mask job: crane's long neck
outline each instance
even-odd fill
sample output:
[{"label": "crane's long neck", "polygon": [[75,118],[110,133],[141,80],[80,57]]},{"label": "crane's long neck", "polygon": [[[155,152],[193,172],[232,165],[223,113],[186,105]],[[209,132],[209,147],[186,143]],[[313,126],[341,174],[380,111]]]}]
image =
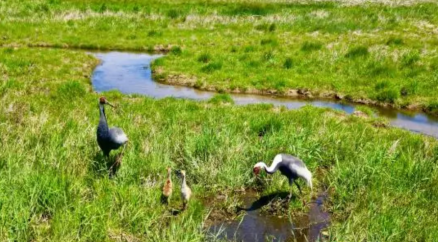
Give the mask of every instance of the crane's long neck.
[{"label": "crane's long neck", "polygon": [[100,113],[99,128],[102,131],[108,131],[108,126],[106,117],[105,112],[104,106],[103,104],[99,104]]},{"label": "crane's long neck", "polygon": [[268,174],[272,174],[276,172],[278,170],[279,166],[279,165],[282,161],[282,159],[281,155],[277,155],[274,159],[271,165],[271,166],[268,167],[264,162],[260,162],[255,166],[259,166],[265,169],[265,170]]},{"label": "crane's long neck", "polygon": [[268,174],[272,174],[276,172],[278,168],[278,165],[273,163],[270,167],[267,167],[265,164],[265,169]]},{"label": "crane's long neck", "polygon": [[185,175],[182,177],[183,181],[182,179],[182,184],[181,185],[182,189],[185,189],[187,187],[186,180],[186,176]]}]

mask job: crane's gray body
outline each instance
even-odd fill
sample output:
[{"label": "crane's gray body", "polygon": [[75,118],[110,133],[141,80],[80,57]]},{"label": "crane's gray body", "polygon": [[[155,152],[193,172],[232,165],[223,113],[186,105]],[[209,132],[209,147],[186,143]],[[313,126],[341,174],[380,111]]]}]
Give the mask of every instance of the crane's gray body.
[{"label": "crane's gray body", "polygon": [[97,140],[98,144],[105,156],[109,156],[110,151],[117,149],[128,141],[125,133],[118,127],[108,128],[107,119],[106,120],[105,110],[103,104],[100,104],[100,118],[97,130]]},{"label": "crane's gray body", "polygon": [[291,155],[285,154],[280,154],[282,159],[282,161],[278,163],[277,168],[281,173],[282,174],[289,178],[289,181],[291,185],[293,181],[294,180],[298,178],[301,177],[301,172],[302,168],[307,170],[307,168],[303,161],[298,158]]}]

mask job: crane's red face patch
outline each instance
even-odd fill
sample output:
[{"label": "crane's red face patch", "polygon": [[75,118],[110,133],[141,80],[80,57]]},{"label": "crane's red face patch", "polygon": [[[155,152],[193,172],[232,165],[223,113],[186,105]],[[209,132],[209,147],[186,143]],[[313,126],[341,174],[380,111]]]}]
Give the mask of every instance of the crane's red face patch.
[{"label": "crane's red face patch", "polygon": [[254,167],[253,169],[253,173],[256,175],[258,175],[260,172],[261,168],[259,167]]},{"label": "crane's red face patch", "polygon": [[105,97],[100,97],[99,102],[102,104],[106,104],[106,102],[107,102]]}]

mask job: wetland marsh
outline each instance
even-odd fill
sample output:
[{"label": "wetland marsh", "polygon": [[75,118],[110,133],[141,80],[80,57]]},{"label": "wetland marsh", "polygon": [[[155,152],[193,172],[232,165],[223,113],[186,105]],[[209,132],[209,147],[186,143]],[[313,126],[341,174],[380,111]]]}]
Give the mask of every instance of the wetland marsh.
[{"label": "wetland marsh", "polygon": [[[330,214],[330,223],[324,230],[323,239],[331,241],[433,241],[437,238],[438,196],[438,142],[435,138],[390,126],[382,118],[347,115],[354,101],[409,110],[422,110],[433,115],[436,111],[437,65],[436,49],[437,3],[432,1],[274,1],[243,0],[229,1],[169,1],[137,0],[121,1],[45,0],[27,1],[0,0],[0,134],[0,241],[223,241],[244,238],[246,228],[261,225],[252,215],[292,217],[278,229],[282,232],[259,233],[265,241],[300,238],[304,234],[315,241],[320,233],[309,231],[290,237],[302,215],[311,214],[321,192],[326,192],[322,212]],[[143,82],[129,90],[109,90],[110,79],[100,84],[101,91],[93,86],[102,56],[86,53],[105,50],[153,52],[164,56],[152,62],[151,67],[129,74],[129,68],[146,68],[149,60],[139,66],[131,63],[122,71],[132,82],[153,77],[158,83],[150,82],[155,93],[164,94],[158,98],[141,95]],[[252,166],[260,160],[270,163],[275,155],[282,152],[293,154],[301,158],[313,173],[313,190],[305,189],[283,207],[278,199],[254,211],[240,210],[263,198],[288,192],[290,188],[286,179],[278,174],[254,178]],[[105,110],[109,124],[123,129],[130,140],[116,176],[110,178],[96,141],[96,129],[99,119],[98,99],[102,94],[118,108]],[[168,207],[160,203],[161,188],[166,177],[166,167],[186,170],[188,184],[194,193],[188,209],[175,215],[181,204],[179,196],[173,196]],[[289,109],[276,106],[290,99],[224,93],[228,92],[252,93],[291,94],[311,98],[296,100],[299,109]],[[401,111],[389,115],[403,116],[429,131],[434,128],[433,118],[423,114],[411,117]],[[244,231],[235,237],[216,233],[222,222],[212,224],[213,212],[231,220],[231,227],[223,226],[226,231]],[[304,105],[320,97],[328,98],[326,108]],[[172,96],[178,91],[190,95],[206,95],[201,101]],[[254,99],[269,99],[273,104],[253,104]],[[166,86],[162,84],[179,84],[187,87]],[[340,105],[335,97],[349,102]],[[221,92],[218,96],[201,90]],[[252,195],[247,198],[238,195],[245,192]],[[234,226],[236,221],[242,221],[243,227]],[[215,198],[214,204],[204,202]],[[366,107],[359,110],[370,113]]]}]

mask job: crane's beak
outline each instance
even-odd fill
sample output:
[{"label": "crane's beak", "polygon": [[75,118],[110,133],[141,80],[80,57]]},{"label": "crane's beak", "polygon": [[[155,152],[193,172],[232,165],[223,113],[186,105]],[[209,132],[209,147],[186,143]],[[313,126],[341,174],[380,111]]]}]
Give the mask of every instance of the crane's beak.
[{"label": "crane's beak", "polygon": [[112,108],[116,107],[107,101],[104,103],[107,104],[112,107],[114,107]]}]

